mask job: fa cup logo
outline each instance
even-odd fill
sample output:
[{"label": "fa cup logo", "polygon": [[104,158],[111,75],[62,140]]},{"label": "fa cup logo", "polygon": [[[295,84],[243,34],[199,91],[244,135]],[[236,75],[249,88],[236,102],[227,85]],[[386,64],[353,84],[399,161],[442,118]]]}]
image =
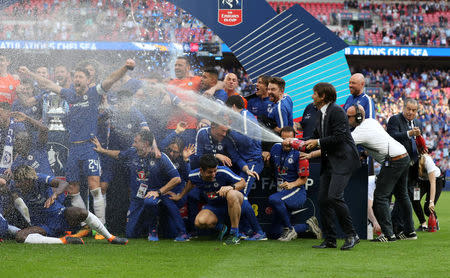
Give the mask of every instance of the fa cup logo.
[{"label": "fa cup logo", "polygon": [[223,25],[228,26],[234,26],[240,24],[242,21],[242,9],[243,5],[242,5],[244,0],[218,0],[218,22]]}]

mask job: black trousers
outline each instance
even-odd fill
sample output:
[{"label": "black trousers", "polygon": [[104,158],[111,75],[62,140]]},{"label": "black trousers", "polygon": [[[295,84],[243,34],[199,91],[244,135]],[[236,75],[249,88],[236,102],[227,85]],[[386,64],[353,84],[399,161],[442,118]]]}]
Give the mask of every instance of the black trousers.
[{"label": "black trousers", "polygon": [[[407,228],[405,228],[405,218],[409,218],[410,211],[402,207],[399,202],[395,201],[393,209],[391,213],[392,221],[392,225],[394,234],[397,234],[402,231],[405,232],[410,232],[414,231],[414,223],[411,231]],[[408,170],[407,181],[407,188],[408,194],[417,185],[418,179],[418,164],[417,162],[413,165],[409,166]],[[412,209],[411,210],[411,216],[412,214]],[[403,231],[407,229],[408,231]],[[412,207],[412,203],[411,206]]]},{"label": "black trousers", "polygon": [[336,241],[336,233],[334,215],[336,215],[339,223],[347,237],[353,236],[357,235],[352,223],[352,219],[347,205],[344,199],[344,190],[350,180],[351,174],[342,175],[332,174],[328,166],[322,172],[320,178],[319,201],[319,205],[322,227],[322,232],[323,230],[325,240]]},{"label": "black trousers", "polygon": [[[426,222],[424,214],[428,217],[430,216],[429,204],[430,198],[430,181],[420,180],[418,182],[418,186],[420,189],[420,200],[414,201],[414,189],[410,188],[409,192],[409,196],[415,213],[419,220],[420,224]],[[436,178],[436,191],[434,201],[435,206],[442,192],[443,184],[442,179]],[[422,208],[420,201],[426,193],[426,198],[423,209]],[[437,216],[435,212],[436,219]]]},{"label": "black trousers", "polygon": [[410,199],[409,199],[407,186],[409,162],[410,161],[409,157],[405,157],[396,161],[392,161],[390,166],[382,166],[376,180],[376,187],[374,193],[374,199],[373,208],[375,216],[377,219],[385,236],[390,237],[395,233],[399,232],[392,227],[395,223],[394,217],[389,214],[389,204],[390,196],[394,194],[396,201],[394,208],[402,212],[400,217],[401,221],[405,226],[404,232],[408,234],[414,231],[414,225],[412,215],[412,209]]}]

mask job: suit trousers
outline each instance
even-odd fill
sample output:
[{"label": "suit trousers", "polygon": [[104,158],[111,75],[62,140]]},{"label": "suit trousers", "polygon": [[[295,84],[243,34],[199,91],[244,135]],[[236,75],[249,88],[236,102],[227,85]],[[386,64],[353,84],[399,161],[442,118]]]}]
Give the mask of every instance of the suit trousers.
[{"label": "suit trousers", "polygon": [[[405,212],[403,212],[402,207],[397,201],[395,201],[393,209],[391,213],[393,229],[393,233],[397,234],[405,229],[404,226]],[[411,165],[411,161],[410,161],[407,178],[407,188],[409,195],[413,194],[414,186],[415,188],[418,184],[418,163]],[[414,209],[414,205],[411,200],[411,202]]]},{"label": "suit trousers", "polygon": [[333,174],[329,168],[324,165],[321,167],[325,167],[322,171],[320,178],[319,200],[320,216],[325,240],[336,241],[336,234],[334,214],[337,216],[338,221],[347,237],[354,236],[356,235],[352,222],[352,219],[350,215],[349,209],[344,199],[344,190],[350,179],[351,173],[344,175]]}]

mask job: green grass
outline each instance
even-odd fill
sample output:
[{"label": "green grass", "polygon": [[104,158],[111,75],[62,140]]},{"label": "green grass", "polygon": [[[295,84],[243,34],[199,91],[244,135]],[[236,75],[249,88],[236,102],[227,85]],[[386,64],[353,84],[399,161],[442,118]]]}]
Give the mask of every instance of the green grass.
[{"label": "green grass", "polygon": [[311,239],[299,239],[287,243],[275,241],[259,242],[243,242],[238,246],[224,246],[218,241],[199,240],[183,243],[176,243],[170,240],[162,240],[157,243],[151,243],[144,240],[131,240],[127,246],[112,246],[103,241],[99,242],[89,239],[84,246],[40,245],[28,245],[7,241],[0,244],[0,277],[148,277],[323,277],[449,277],[450,241],[450,192],[443,192],[437,206],[441,230],[436,233],[420,232],[416,241],[399,241],[391,243],[375,243],[363,241],[353,250],[349,251],[312,249],[311,246],[320,241]]}]

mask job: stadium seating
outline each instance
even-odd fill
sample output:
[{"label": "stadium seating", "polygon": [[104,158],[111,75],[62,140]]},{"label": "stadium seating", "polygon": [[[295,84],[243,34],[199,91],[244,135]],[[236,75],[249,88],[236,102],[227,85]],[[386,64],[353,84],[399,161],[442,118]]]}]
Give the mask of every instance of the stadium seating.
[{"label": "stadium seating", "polygon": [[[207,42],[213,38],[213,33],[197,20],[169,2],[148,0],[144,1],[122,2],[100,0],[96,1],[38,0],[24,0],[11,5],[0,12],[2,19],[0,23],[0,39],[20,39],[77,40],[123,41],[134,40],[160,42],[164,41],[181,42]],[[381,34],[382,29],[386,29],[391,37],[393,27],[391,2],[381,3],[372,3],[367,7],[363,1],[359,1],[359,9],[348,9],[348,5],[343,4],[347,1],[335,2],[326,1],[320,2],[294,1],[268,1],[272,8],[278,12],[282,12],[295,4],[299,4],[314,16],[327,25],[336,24],[331,18],[332,13],[367,11],[374,16],[380,16],[382,25],[378,27],[378,32],[372,32],[368,29],[363,30],[364,40],[358,42],[369,45],[381,45],[383,38]],[[424,43],[432,46],[447,46],[450,40],[444,35],[448,28],[447,24],[450,14],[448,7],[436,7],[430,4],[416,5],[405,5],[401,4],[395,7],[405,25],[425,30],[430,36],[430,42]],[[409,44],[409,40],[402,40],[394,34],[396,45]],[[343,36],[349,30],[337,28],[337,34]],[[415,43],[419,45],[418,39],[414,37]],[[58,23],[49,25],[49,21]],[[436,34],[432,37],[433,30]]]}]

